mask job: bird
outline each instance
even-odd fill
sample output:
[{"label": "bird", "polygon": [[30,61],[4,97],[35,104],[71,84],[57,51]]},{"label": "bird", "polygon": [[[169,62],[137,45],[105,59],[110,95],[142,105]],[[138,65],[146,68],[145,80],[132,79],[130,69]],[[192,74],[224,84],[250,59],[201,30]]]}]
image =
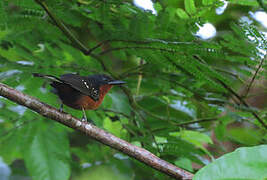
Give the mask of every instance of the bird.
[{"label": "bird", "polygon": [[50,80],[50,85],[53,87],[52,92],[58,96],[61,101],[60,111],[63,111],[63,104],[74,109],[83,111],[82,121],[87,121],[87,116],[86,118],[85,110],[94,110],[98,108],[101,104],[105,96],[111,88],[115,85],[121,85],[126,83],[124,81],[116,80],[105,74],[97,74],[86,76],[82,76],[77,74],[69,73],[61,75],[60,78],[52,75],[46,75],[38,73],[32,73],[34,77],[38,77]]}]

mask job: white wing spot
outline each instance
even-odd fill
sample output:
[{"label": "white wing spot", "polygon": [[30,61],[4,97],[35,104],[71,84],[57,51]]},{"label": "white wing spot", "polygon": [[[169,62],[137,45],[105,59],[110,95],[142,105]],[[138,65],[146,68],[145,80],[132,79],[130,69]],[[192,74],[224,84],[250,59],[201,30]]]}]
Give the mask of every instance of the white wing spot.
[{"label": "white wing spot", "polygon": [[87,83],[87,81],[86,83],[83,79],[82,81],[89,90],[89,87]]}]

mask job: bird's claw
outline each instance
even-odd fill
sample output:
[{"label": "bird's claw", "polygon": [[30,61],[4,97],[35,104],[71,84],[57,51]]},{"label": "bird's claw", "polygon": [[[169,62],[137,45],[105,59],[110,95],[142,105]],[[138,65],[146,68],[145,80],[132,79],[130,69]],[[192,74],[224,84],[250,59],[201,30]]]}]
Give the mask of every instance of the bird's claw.
[{"label": "bird's claw", "polygon": [[61,112],[63,112],[63,104],[61,104],[59,110]]},{"label": "bird's claw", "polygon": [[87,118],[83,116],[81,119],[82,122],[87,122]]}]

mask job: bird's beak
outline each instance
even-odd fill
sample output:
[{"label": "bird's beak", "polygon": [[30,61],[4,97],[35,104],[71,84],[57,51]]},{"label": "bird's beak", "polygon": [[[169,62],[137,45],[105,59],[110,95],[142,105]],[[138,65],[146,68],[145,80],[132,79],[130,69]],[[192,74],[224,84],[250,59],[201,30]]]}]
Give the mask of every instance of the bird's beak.
[{"label": "bird's beak", "polygon": [[118,80],[114,80],[107,83],[110,85],[119,85],[127,83],[126,82]]}]

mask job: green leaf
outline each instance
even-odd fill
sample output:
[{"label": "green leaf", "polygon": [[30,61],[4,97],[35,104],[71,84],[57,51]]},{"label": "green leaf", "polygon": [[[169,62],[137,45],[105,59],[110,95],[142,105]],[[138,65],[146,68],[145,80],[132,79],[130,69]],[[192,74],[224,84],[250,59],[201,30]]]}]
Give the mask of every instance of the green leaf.
[{"label": "green leaf", "polygon": [[246,128],[237,128],[239,127],[230,129],[228,133],[229,133],[228,138],[236,142],[246,145],[256,145],[261,142],[263,134],[259,131],[254,129]]},{"label": "green leaf", "polygon": [[175,161],[175,165],[176,165],[191,172],[193,172],[193,169],[191,160],[190,160],[187,158],[179,158],[179,160]]},{"label": "green leaf", "polygon": [[229,0],[229,2],[233,4],[237,4],[247,6],[258,6],[258,2],[253,0]]},{"label": "green leaf", "polygon": [[108,131],[116,136],[121,138],[125,137],[127,132],[123,128],[120,121],[117,121],[113,122],[109,119],[111,118],[106,117],[104,120],[103,124],[104,128],[108,130]]},{"label": "green leaf", "polygon": [[68,140],[66,134],[63,132],[61,132],[57,129],[55,127],[47,129],[47,128],[38,127],[37,126],[38,130],[33,138],[31,143],[27,144],[24,150],[24,158],[26,166],[30,174],[34,180],[54,180],[58,179],[63,180],[68,180],[70,176],[70,169],[69,160],[70,156]]},{"label": "green leaf", "polygon": [[195,131],[186,130],[179,132],[175,133],[171,133],[171,135],[180,136],[181,138],[186,140],[196,145],[201,145],[201,143],[208,143],[212,144],[213,143],[210,137],[203,133],[202,133]]},{"label": "green leaf", "polygon": [[12,162],[18,158],[22,158],[20,157],[22,156],[20,150],[21,143],[17,141],[18,138],[16,137],[20,137],[24,135],[19,132],[15,131],[7,135],[6,135],[3,133],[1,133],[0,144],[0,154],[1,156],[7,164],[11,164]]},{"label": "green leaf", "polygon": [[[142,106],[143,110],[146,110],[147,113],[156,116],[163,118],[161,119],[166,119],[166,121],[160,121],[157,119],[154,120],[158,122],[153,122],[156,123],[166,123],[168,119],[169,120],[172,120],[178,122],[192,120],[192,118],[191,114],[182,108],[180,108],[180,109],[174,106],[173,107],[163,101],[159,98],[155,97],[146,97],[137,103],[141,106]],[[154,125],[156,124],[151,124]]]},{"label": "green leaf", "polygon": [[113,107],[109,108],[115,111],[122,112],[128,115],[130,114],[130,108],[131,110],[127,97],[125,95],[120,93],[116,91],[115,92],[113,91],[114,92],[107,94],[111,97],[112,101],[112,106]]},{"label": "green leaf", "polygon": [[213,144],[212,140],[211,139],[208,135],[196,131],[184,130],[184,131],[172,133],[169,135],[178,136],[182,139],[187,141],[193,144],[201,149],[206,153],[211,156],[211,155],[208,151],[203,145],[205,143]]},{"label": "green leaf", "polygon": [[155,2],[157,3],[154,3],[154,7],[157,12],[161,11],[163,9],[160,3],[159,2]]},{"label": "green leaf", "polygon": [[216,0],[202,0],[202,4],[205,5],[210,5]]},{"label": "green leaf", "polygon": [[[31,139],[37,130],[35,125],[40,123],[36,120],[32,121],[34,120],[28,117],[26,121],[23,117],[18,121],[16,121],[17,126],[12,127],[12,129],[9,129],[5,130],[1,128],[0,131],[1,134],[0,139],[0,155],[4,160],[6,163],[10,164],[17,159],[19,159],[23,158],[23,154],[22,152],[25,148],[25,144],[32,140]],[[11,111],[5,110],[4,112],[8,114],[15,114],[14,112],[12,113]],[[9,123],[6,122],[7,126],[10,126]],[[12,118],[6,116],[6,118],[10,118],[12,121]],[[20,137],[24,137],[21,140]],[[20,126],[17,125],[19,124]]]},{"label": "green leaf", "polygon": [[[72,180],[100,180],[98,179],[105,180],[120,180],[131,179],[130,175],[126,176],[119,171],[118,171],[117,167],[115,167],[111,165],[109,166],[105,165],[101,165],[99,166],[95,166],[87,171],[78,174],[80,175]],[[101,174],[101,179],[100,177]]]},{"label": "green leaf", "polygon": [[[166,143],[159,144],[162,146],[162,150],[161,154],[162,156],[167,155],[171,155],[179,157],[183,157],[189,159],[194,162],[199,164],[203,164],[203,162],[202,160],[197,157],[199,157],[204,155],[204,152],[201,150],[195,147],[193,144],[178,137],[175,137],[169,136]],[[189,152],[191,153],[188,153]],[[173,162],[173,159],[172,160]]]},{"label": "green leaf", "polygon": [[226,124],[222,123],[218,123],[218,124],[215,129],[215,133],[216,137],[220,140],[224,140],[223,139],[225,136],[226,128]]},{"label": "green leaf", "polygon": [[189,17],[187,13],[182,9],[181,8],[177,8],[176,13],[178,16],[179,17],[182,19],[188,19]]},{"label": "green leaf", "polygon": [[230,115],[228,116],[226,116],[220,117],[216,127],[214,130],[216,136],[218,140],[223,140],[225,137],[227,125],[228,124],[231,122],[232,118]]},{"label": "green leaf", "polygon": [[225,155],[216,160],[212,163],[200,169],[194,177],[193,180],[214,180],[245,179],[256,180],[263,179],[267,178],[267,145],[260,145],[262,146],[248,147],[244,148],[240,148],[233,152]]},{"label": "green leaf", "polygon": [[196,13],[196,9],[195,5],[194,0],[185,0],[184,2],[185,6],[185,10],[191,15]]}]

